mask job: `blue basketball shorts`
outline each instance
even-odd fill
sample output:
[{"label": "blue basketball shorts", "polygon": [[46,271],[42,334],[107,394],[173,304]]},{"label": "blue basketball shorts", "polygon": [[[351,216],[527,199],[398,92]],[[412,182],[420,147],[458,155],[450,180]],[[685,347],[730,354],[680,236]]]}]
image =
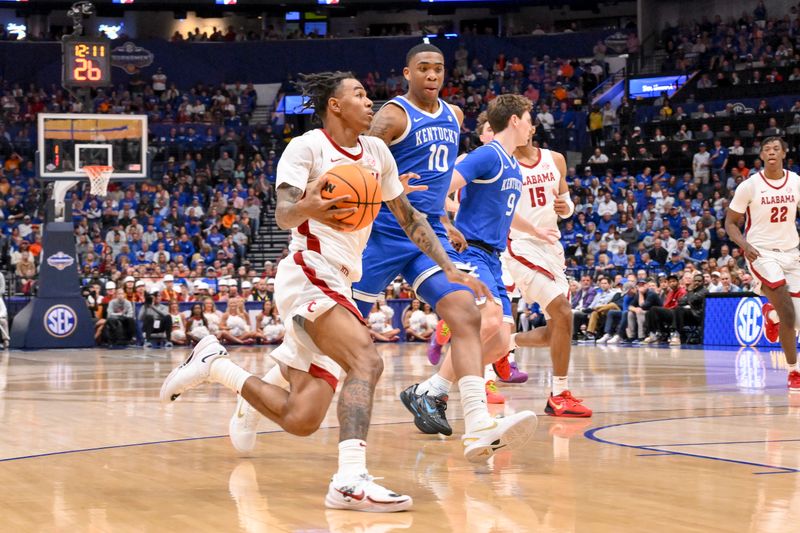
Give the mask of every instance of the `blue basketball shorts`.
[{"label": "blue basketball shorts", "polygon": [[[461,262],[466,264],[472,273],[489,288],[495,302],[502,307],[503,315],[503,320],[513,324],[514,320],[512,310],[511,303],[507,293],[506,286],[502,278],[502,265],[499,257],[475,246],[469,246],[465,251],[460,254]],[[479,306],[485,302],[477,301]]]},{"label": "blue basketball shorts", "polygon": [[[439,301],[449,293],[460,290],[469,290],[466,286],[451,283],[438,265],[412,242],[396,222],[392,225],[384,224],[374,226],[362,258],[362,268],[363,272],[361,280],[353,284],[353,296],[362,314],[367,317],[376,299],[399,274],[410,283],[418,297],[429,304],[435,309]],[[448,239],[444,226],[436,219],[430,216],[429,221],[441,244],[456,267],[465,270],[459,255],[453,248]]]}]

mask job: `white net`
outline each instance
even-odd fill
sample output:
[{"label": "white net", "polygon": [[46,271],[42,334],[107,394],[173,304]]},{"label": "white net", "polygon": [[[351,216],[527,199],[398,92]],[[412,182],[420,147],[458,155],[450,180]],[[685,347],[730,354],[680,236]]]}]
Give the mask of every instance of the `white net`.
[{"label": "white net", "polygon": [[90,182],[90,194],[97,196],[105,197],[107,193],[109,181],[113,171],[113,167],[100,165],[83,166],[82,169],[88,177]]}]

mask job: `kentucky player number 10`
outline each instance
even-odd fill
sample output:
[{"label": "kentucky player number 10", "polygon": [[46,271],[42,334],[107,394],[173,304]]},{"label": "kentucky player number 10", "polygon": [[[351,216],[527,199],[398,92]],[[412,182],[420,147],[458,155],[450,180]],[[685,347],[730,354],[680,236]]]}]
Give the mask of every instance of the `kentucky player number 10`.
[{"label": "kentucky player number 10", "polygon": [[75,39],[65,39],[62,44],[63,56],[63,69],[62,84],[65,88],[82,87],[103,87],[111,85],[111,74],[110,41],[103,39],[90,39],[79,38]]}]

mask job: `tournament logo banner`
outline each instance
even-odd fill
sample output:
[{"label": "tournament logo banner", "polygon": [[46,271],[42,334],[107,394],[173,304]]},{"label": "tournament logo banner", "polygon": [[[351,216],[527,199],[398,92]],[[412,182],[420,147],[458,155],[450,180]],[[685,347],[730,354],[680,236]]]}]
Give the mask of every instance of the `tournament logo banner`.
[{"label": "tournament logo banner", "polygon": [[112,50],[111,55],[111,64],[124,70],[130,75],[137,73],[143,68],[152,65],[154,58],[154,54],[145,48],[136,45],[132,42],[128,41]]}]

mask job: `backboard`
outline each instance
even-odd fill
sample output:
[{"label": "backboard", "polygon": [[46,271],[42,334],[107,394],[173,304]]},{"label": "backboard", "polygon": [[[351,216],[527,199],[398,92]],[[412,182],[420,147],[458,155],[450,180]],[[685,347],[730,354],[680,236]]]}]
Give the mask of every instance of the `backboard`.
[{"label": "backboard", "polygon": [[87,175],[80,170],[87,165],[108,165],[114,168],[111,179],[143,179],[147,177],[148,122],[146,115],[71,114],[39,113],[38,118],[38,157],[37,168],[40,179],[65,180],[85,179]]}]

